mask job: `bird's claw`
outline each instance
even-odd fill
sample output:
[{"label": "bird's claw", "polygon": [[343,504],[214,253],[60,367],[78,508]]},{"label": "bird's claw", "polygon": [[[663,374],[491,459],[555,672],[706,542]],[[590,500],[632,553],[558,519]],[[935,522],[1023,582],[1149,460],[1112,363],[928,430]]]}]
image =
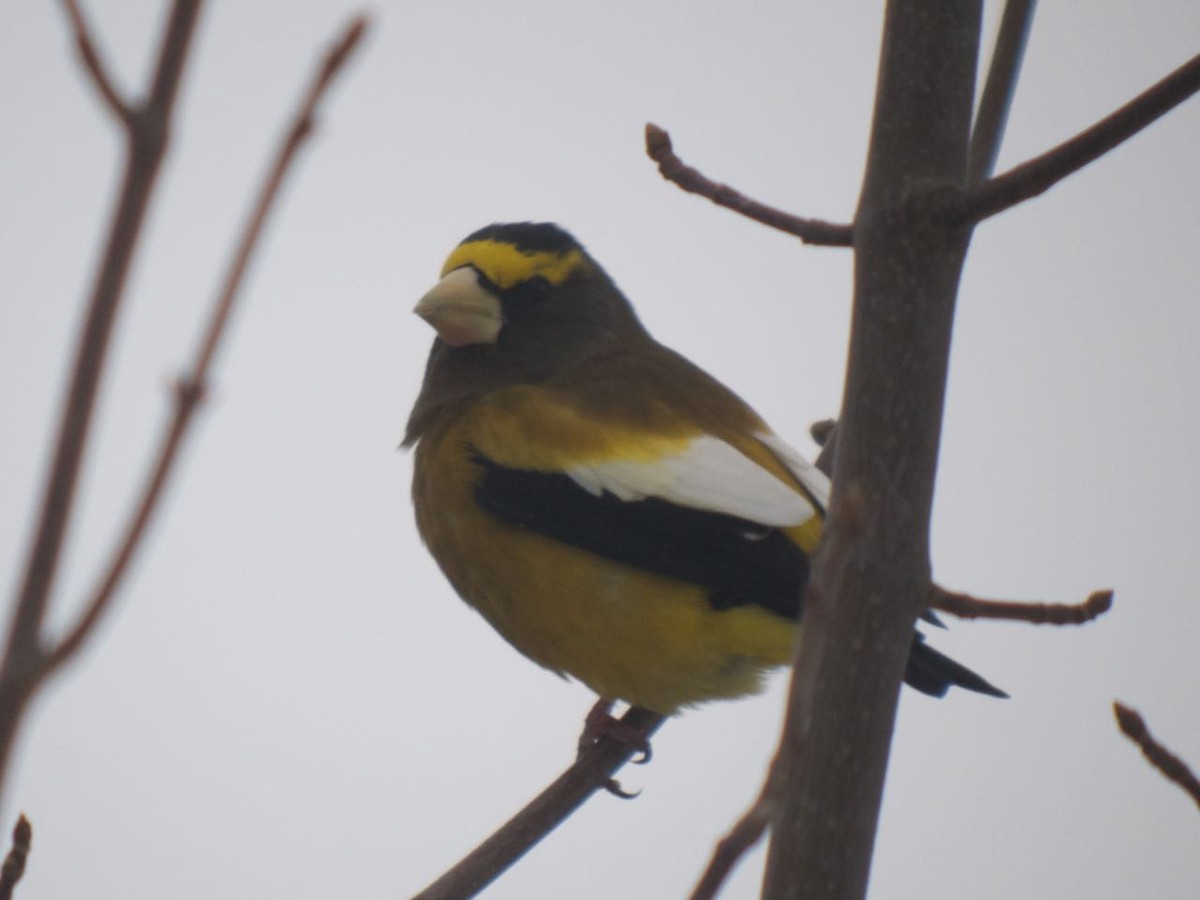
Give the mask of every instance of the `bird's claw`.
[{"label": "bird's claw", "polygon": [[602,738],[608,738],[626,745],[637,751],[638,755],[629,760],[635,764],[644,765],[652,759],[652,750],[650,742],[645,733],[636,727],[614,717],[611,713],[614,702],[610,700],[600,699],[588,712],[578,744],[578,754],[582,755]]},{"label": "bird's claw", "polygon": [[610,777],[604,781],[603,786],[604,790],[620,799],[629,800],[637,798],[642,793],[641,790],[630,792],[625,790],[617,779]]}]

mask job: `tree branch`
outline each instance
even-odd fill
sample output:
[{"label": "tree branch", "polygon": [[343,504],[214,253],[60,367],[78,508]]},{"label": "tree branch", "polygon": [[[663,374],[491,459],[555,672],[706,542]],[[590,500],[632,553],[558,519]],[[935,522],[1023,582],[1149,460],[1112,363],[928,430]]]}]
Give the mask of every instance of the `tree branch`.
[{"label": "tree branch", "polygon": [[976,223],[1040,194],[1133,136],[1200,90],[1200,55],[1197,55],[1169,75],[1099,122],[1049,151],[968,190],[956,198],[948,200],[945,212],[950,224]]},{"label": "tree branch", "polygon": [[76,352],[68,394],[62,408],[57,442],[21,587],[15,600],[0,676],[0,786],[4,783],[14,739],[28,701],[43,681],[82,646],[105,611],[149,523],[194,409],[202,398],[206,378],[252,250],[293,155],[312,128],[315,104],[360,38],[364,22],[356,20],[325,61],[288,135],[276,166],[261,193],[191,370],[177,385],[175,412],[160,444],[158,459],[150,470],[140,499],[104,576],[80,618],[56,647],[46,649],[41,632],[78,480],[78,474],[113,325],[150,196],[168,144],[171,119],[201,0],[175,0],[167,20],[146,101],[133,108],[121,101],[100,60],[76,2],[64,0],[84,65],[108,106],[126,127],[127,149],[124,174]]},{"label": "tree branch", "polygon": [[798,237],[805,243],[828,246],[851,246],[853,239],[853,226],[836,224],[814,219],[804,219],[766,205],[747,197],[728,185],[713,182],[696,169],[685,164],[674,152],[669,134],[654,123],[647,123],[645,130],[646,152],[657,164],[661,175],[685,191],[698,194],[717,204],[770,227]]},{"label": "tree branch", "polygon": [[23,876],[32,841],[32,827],[25,815],[20,814],[12,833],[12,845],[0,868],[0,900],[11,900],[16,885]]},{"label": "tree branch", "polygon": [[743,815],[725,837],[718,842],[712,854],[708,865],[688,900],[713,900],[739,860],[762,838],[775,814],[777,800],[773,786],[774,782],[769,773],[766,784],[756,801]]},{"label": "tree branch", "polygon": [[15,719],[34,685],[31,673],[41,660],[40,631],[59,562],[59,557],[75,494],[79,472],[113,324],[149,200],[167,144],[169,122],[200,4],[198,0],[176,0],[169,15],[150,95],[144,106],[125,119],[128,143],[125,172],[76,353],[68,395],[62,409],[54,455],[25,572],[14,608],[0,679],[0,774],[8,754]]},{"label": "tree branch", "polygon": [[[1005,601],[979,598],[967,593],[951,591],[933,582],[930,587],[928,609],[940,610],[964,619],[993,619],[1057,625],[1080,624],[1092,621],[1111,610],[1114,593],[1110,590],[1095,591],[1084,601],[1078,604]],[[832,478],[833,457],[837,449],[838,428],[836,420],[828,419],[812,423],[809,433],[822,448],[815,465]]]},{"label": "tree branch", "polygon": [[1114,711],[1120,730],[1131,740],[1139,746],[1147,760],[1169,780],[1177,784],[1200,806],[1200,782],[1183,760],[1171,752],[1151,735],[1141,715],[1133,709],[1114,701]]},{"label": "tree branch", "polygon": [[88,25],[76,0],[62,0],[73,30],[74,37],[81,60],[93,83],[110,112],[128,129],[134,126],[134,111],[117,90],[100,55]]},{"label": "tree branch", "polygon": [[767,858],[764,899],[820,897],[824,900],[856,900],[865,894],[899,689],[911,645],[913,624],[926,606],[929,587],[929,528],[956,291],[970,232],[921,215],[921,198],[940,185],[964,185],[981,14],[980,2],[937,3],[930,0],[888,0],[870,149],[854,230],[855,294],[847,377],[838,433],[831,507],[806,594],[779,760],[779,799]]},{"label": "tree branch", "polygon": [[225,333],[248,266],[283,183],[300,148],[312,134],[316,109],[331,83],[359,43],[368,22],[361,15],[350,22],[330,48],[286,130],[243,231],[213,307],[207,327],[190,368],[176,383],[174,413],[164,430],[154,464],[150,470],[133,515],[99,585],[78,621],[47,655],[43,666],[45,675],[69,660],[83,645],[108,607],[153,517],[195,411],[206,395],[208,372]]},{"label": "tree branch", "polygon": [[[636,746],[602,735],[590,748],[583,752],[569,768],[511,819],[434,882],[415,896],[412,900],[461,900],[475,896],[559,825],[596,791],[608,787],[615,772],[639,751]],[[619,722],[632,728],[649,738],[666,719],[662,716],[636,707],[628,710]]]},{"label": "tree branch", "polygon": [[1110,610],[1112,605],[1113,593],[1110,589],[1093,592],[1085,601],[1078,604],[1023,602],[982,599],[966,593],[950,591],[934,583],[930,588],[929,607],[966,619],[979,618],[1028,622],[1033,624],[1076,625],[1092,621]]},{"label": "tree branch", "polygon": [[978,183],[991,175],[999,152],[1018,79],[1037,0],[1007,0],[992,55],[988,76],[975,117],[968,157],[968,183]]}]

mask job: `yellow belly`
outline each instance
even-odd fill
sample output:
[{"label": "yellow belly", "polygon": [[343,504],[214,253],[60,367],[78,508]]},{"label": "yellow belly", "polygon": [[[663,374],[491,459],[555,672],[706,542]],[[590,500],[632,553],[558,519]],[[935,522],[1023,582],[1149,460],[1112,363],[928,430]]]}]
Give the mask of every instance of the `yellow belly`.
[{"label": "yellow belly", "polygon": [[429,549],[461,597],[480,612],[506,640],[527,657],[548,669],[575,677],[604,698],[624,700],[664,714],[706,700],[739,696],[759,690],[764,670],[789,661],[796,628],[791,622],[755,606],[716,610],[709,604],[706,591],[698,586],[620,564],[489,517],[476,506],[472,494],[479,470],[454,444],[459,440],[452,431],[425,435],[417,447],[414,495],[418,526]]}]

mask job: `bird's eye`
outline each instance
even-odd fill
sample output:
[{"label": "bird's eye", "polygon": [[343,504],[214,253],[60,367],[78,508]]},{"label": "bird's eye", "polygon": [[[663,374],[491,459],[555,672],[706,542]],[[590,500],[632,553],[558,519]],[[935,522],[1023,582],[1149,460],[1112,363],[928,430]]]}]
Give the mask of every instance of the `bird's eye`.
[{"label": "bird's eye", "polygon": [[544,276],[534,275],[511,288],[507,293],[506,299],[508,303],[518,305],[522,307],[528,307],[539,304],[550,296],[552,285]]},{"label": "bird's eye", "polygon": [[535,275],[526,282],[526,290],[530,299],[541,300],[549,296],[551,289],[551,284],[546,278],[540,275]]}]

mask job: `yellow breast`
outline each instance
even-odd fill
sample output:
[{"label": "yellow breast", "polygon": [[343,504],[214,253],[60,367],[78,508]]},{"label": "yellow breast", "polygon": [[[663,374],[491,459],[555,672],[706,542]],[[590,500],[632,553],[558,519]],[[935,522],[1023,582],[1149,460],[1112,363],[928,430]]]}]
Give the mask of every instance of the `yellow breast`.
[{"label": "yellow breast", "polygon": [[421,439],[415,454],[414,498],[418,527],[429,549],[460,596],[483,615],[502,636],[527,657],[548,669],[575,677],[604,698],[624,700],[665,714],[705,700],[739,696],[760,689],[763,670],[789,661],[796,627],[787,620],[754,606],[713,610],[702,587],[621,564],[491,518],[479,509],[472,496],[481,473],[469,454],[468,425],[460,418],[430,430]]}]

